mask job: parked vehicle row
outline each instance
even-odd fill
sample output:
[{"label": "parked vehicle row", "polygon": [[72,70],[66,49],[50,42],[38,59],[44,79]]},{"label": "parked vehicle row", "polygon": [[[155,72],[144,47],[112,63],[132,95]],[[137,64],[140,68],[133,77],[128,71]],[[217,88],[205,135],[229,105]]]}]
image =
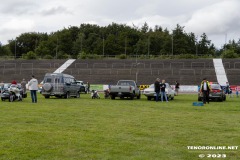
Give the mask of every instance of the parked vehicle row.
[{"label": "parked vehicle row", "polygon": [[[74,77],[70,75],[61,73],[46,73],[43,82],[40,93],[47,99],[53,96],[59,98],[64,98],[68,99],[70,97],[80,98],[80,92],[87,93],[87,86],[81,81],[76,81]],[[134,98],[139,99],[141,98],[141,93],[146,96],[148,100],[156,99],[156,94],[154,84],[152,84],[147,88],[143,90],[142,93],[139,87],[134,80],[119,80],[117,85],[110,85],[108,89],[104,91],[106,98],[110,97],[112,99],[119,97],[120,99],[129,98],[133,100]],[[21,85],[13,85],[9,83],[6,83],[1,90],[2,91],[1,96],[2,101],[9,99],[9,101],[13,101],[17,99],[20,100],[27,96],[23,94],[22,90]],[[225,101],[226,97],[225,93],[221,85],[215,82],[216,83],[211,83],[211,91],[209,95],[209,99],[212,100]],[[174,100],[175,92],[169,84],[170,83],[166,83],[166,88],[165,90],[168,100]],[[93,90],[91,96],[93,98],[101,98],[96,90]],[[202,101],[203,96],[202,93],[198,92],[198,101]],[[159,95],[159,99],[161,99],[161,95]]]}]

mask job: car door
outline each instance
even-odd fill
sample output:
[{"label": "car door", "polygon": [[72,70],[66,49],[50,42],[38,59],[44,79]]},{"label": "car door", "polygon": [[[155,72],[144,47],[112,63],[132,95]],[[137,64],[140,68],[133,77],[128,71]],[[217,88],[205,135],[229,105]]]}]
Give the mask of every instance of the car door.
[{"label": "car door", "polygon": [[77,94],[77,89],[78,87],[76,82],[72,77],[70,81],[71,82],[70,85],[71,83],[70,90],[70,94],[74,96]]}]

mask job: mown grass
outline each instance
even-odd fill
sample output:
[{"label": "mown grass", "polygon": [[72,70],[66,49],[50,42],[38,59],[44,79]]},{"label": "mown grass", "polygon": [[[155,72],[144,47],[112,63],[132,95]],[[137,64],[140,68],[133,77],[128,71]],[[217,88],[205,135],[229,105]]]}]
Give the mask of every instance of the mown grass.
[{"label": "mown grass", "polygon": [[174,100],[168,103],[162,102],[147,101],[144,96],[139,100],[130,100],[90,99],[89,95],[81,94],[81,99],[59,99],[54,98],[48,99],[44,99],[41,95],[37,95],[39,99],[37,104],[32,104],[29,97],[22,102],[0,102],[0,115],[1,119],[0,126],[0,159],[47,160],[67,160],[71,159],[82,160],[96,159],[123,160],[133,159],[160,160],[188,160],[199,159],[198,154],[219,153],[223,153],[227,155],[227,159],[240,159],[240,149],[232,151],[228,150],[213,150],[209,151],[203,150],[188,150],[186,146],[238,146],[240,142],[240,118],[239,114],[240,108],[240,98],[228,98],[226,102],[212,102],[202,107],[196,107],[192,106],[192,102],[196,101],[198,95],[182,95],[176,96]]}]

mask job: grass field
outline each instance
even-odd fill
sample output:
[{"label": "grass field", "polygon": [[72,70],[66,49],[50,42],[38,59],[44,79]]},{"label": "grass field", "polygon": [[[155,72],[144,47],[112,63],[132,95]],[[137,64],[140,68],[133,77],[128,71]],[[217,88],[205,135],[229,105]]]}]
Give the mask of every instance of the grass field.
[{"label": "grass field", "polygon": [[240,159],[240,148],[233,150],[190,150],[186,146],[240,146],[240,98],[227,98],[227,102],[212,102],[202,107],[193,107],[191,103],[197,100],[197,95],[182,95],[176,96],[174,100],[168,103],[164,102],[147,101],[144,96],[139,100],[130,100],[90,99],[90,95],[81,94],[81,98],[61,99],[52,98],[47,100],[38,94],[38,104],[32,104],[29,96],[22,102],[0,102],[0,115],[1,119],[0,126],[0,159],[39,160],[92,160],[106,159],[113,160],[126,160],[130,159],[139,160],[190,160],[199,159],[199,154],[204,154],[205,157],[200,159],[214,159],[208,158],[208,154],[220,156],[225,153],[227,158],[215,158],[215,159]]}]

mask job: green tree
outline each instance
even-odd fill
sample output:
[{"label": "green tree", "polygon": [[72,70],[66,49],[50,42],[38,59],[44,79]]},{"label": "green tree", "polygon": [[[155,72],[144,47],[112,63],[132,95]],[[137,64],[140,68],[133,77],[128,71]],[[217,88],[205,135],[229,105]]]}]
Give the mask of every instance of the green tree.
[{"label": "green tree", "polygon": [[238,58],[238,56],[236,52],[235,54],[234,48],[229,48],[231,49],[227,49],[222,53],[221,57],[224,58]]},{"label": "green tree", "polygon": [[40,42],[46,40],[48,36],[47,35],[46,33],[41,33],[31,32],[29,33],[24,33],[19,36],[14,40],[10,40],[9,43],[9,45],[11,52],[15,54],[16,51],[16,57],[20,57],[24,54],[30,51],[33,51],[33,53],[38,46]]},{"label": "green tree", "polygon": [[172,37],[173,41],[172,39],[173,47],[173,53],[174,55],[183,54],[187,54],[188,49],[187,49],[189,44],[188,43],[188,36],[185,32],[183,27],[178,24],[177,24],[176,28],[173,30]]},{"label": "green tree", "polygon": [[2,45],[0,42],[0,56],[8,56],[12,55],[11,51],[10,50],[9,45]]},{"label": "green tree", "polygon": [[210,41],[205,33],[204,32],[201,36],[201,38],[199,42],[198,49],[198,53],[202,55],[214,55],[215,51],[215,48],[213,44],[211,44],[211,39]]}]

